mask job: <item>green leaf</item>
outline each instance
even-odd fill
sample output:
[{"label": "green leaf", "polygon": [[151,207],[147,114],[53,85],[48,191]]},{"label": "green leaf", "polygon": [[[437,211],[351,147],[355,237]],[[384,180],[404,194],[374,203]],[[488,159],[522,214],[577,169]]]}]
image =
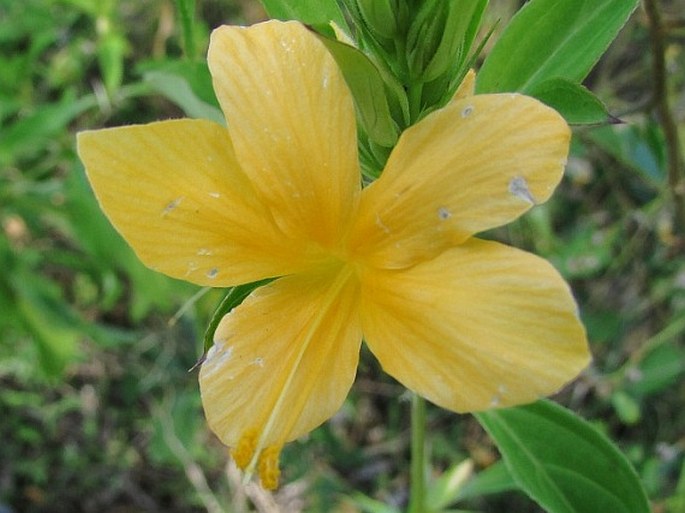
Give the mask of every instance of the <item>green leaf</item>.
[{"label": "green leaf", "polygon": [[327,25],[332,21],[340,27],[347,27],[344,17],[336,1],[334,0],[260,0],[265,9],[269,17],[285,21],[290,20],[297,20],[309,25]]},{"label": "green leaf", "polygon": [[611,442],[588,423],[567,410],[549,401],[539,401],[530,405],[513,408],[489,411],[476,414],[477,419],[495,441],[511,474],[522,490],[550,513],[594,513],[601,512],[624,513],[649,513],[650,509],[645,492],[636,473],[623,455]]},{"label": "green leaf", "polygon": [[661,190],[666,179],[666,173],[663,134],[653,121],[648,120],[642,123],[637,122],[628,124],[597,127],[587,132],[587,136],[596,144],[609,154],[628,167],[643,179],[644,183],[654,190]]},{"label": "green leaf", "polygon": [[622,390],[616,390],[611,397],[611,403],[616,413],[623,423],[629,425],[633,425],[640,421],[641,415],[641,410],[639,402],[629,394]]},{"label": "green leaf", "polygon": [[67,93],[58,102],[50,104],[45,103],[36,107],[34,111],[7,127],[3,127],[0,139],[0,167],[12,162],[24,155],[32,153],[63,133],[65,128],[72,120],[85,111],[97,105],[95,95],[89,95],[76,99],[73,94]]},{"label": "green leaf", "polygon": [[181,24],[183,36],[184,54],[186,58],[193,59],[196,53],[195,48],[194,20],[195,14],[195,0],[176,0],[176,5]]},{"label": "green leaf", "polygon": [[471,476],[473,472],[473,462],[469,458],[452,466],[436,479],[429,483],[428,489],[426,493],[426,502],[427,508],[431,511],[438,511],[443,509],[453,503],[466,482]]},{"label": "green leaf", "polygon": [[219,103],[214,92],[212,79],[207,62],[206,60],[197,61],[181,60],[170,58],[159,60],[153,60],[141,63],[136,66],[136,72],[146,78],[149,73],[159,72],[176,76],[185,80],[190,87],[194,96],[204,103],[214,107],[220,109]]},{"label": "green leaf", "polygon": [[473,470],[473,461],[467,459],[449,468],[439,477],[430,483],[426,496],[426,506],[429,511],[443,511],[449,506],[465,500],[517,489],[519,489],[503,462],[500,461],[476,474]]},{"label": "green leaf", "polygon": [[454,500],[459,501],[518,489],[518,487],[506,466],[503,462],[499,461],[477,474],[465,484],[459,491]]},{"label": "green leaf", "polygon": [[273,279],[266,279],[230,288],[215,311],[205,332],[204,341],[204,349],[205,353],[214,345],[214,334],[222,318],[232,310],[243,302],[243,301],[253,290],[270,282]]},{"label": "green leaf", "polygon": [[632,366],[625,371],[625,380],[622,386],[626,392],[636,396],[642,397],[660,392],[677,384],[678,380],[685,374],[685,349],[678,345],[677,340],[685,331],[685,314],[670,320],[665,328],[644,342],[642,348],[649,348],[637,367]]},{"label": "green leaf", "polygon": [[351,496],[352,501],[359,507],[362,512],[369,513],[400,513],[400,511],[397,507],[383,503],[359,492]]},{"label": "green leaf", "polygon": [[559,112],[569,124],[597,124],[609,122],[613,122],[614,118],[610,115],[602,102],[588,89],[581,85],[562,78],[552,78],[536,84],[531,87],[528,93]]},{"label": "green leaf", "polygon": [[535,85],[551,78],[563,78],[577,83],[583,80],[625,23],[638,4],[638,0],[531,0],[514,16],[486,59],[478,76],[477,89],[478,93],[495,92],[529,92]]},{"label": "green leaf", "polygon": [[58,377],[63,371],[66,365],[74,360],[77,355],[77,344],[82,336],[83,323],[69,306],[62,296],[62,292],[55,283],[36,275],[28,277],[24,271],[13,276],[13,283],[16,296],[16,308],[27,329],[33,336],[33,340],[38,351],[38,363],[41,370],[47,377]]},{"label": "green leaf", "polygon": [[440,42],[431,60],[426,66],[422,80],[427,82],[432,80],[451,69],[458,73],[470,51],[475,31],[479,28],[483,13],[487,5],[487,0],[471,0],[465,1],[461,0],[449,3],[442,36]]},{"label": "green leaf", "polygon": [[225,125],[225,120],[221,111],[215,107],[206,103],[197,96],[186,79],[179,75],[162,71],[149,71],[144,77],[146,82],[153,89],[169,99],[177,105],[191,118],[206,119]]},{"label": "green leaf", "polygon": [[341,70],[354,98],[360,123],[372,141],[384,147],[392,147],[395,143],[399,134],[391,115],[386,95],[385,84],[378,69],[366,55],[354,47],[330,38],[319,36],[322,41],[336,61]]},{"label": "green leaf", "polygon": [[121,86],[123,81],[124,67],[124,57],[128,47],[128,41],[122,33],[110,31],[99,40],[97,50],[98,60],[104,81],[105,87],[109,95],[113,96]]}]

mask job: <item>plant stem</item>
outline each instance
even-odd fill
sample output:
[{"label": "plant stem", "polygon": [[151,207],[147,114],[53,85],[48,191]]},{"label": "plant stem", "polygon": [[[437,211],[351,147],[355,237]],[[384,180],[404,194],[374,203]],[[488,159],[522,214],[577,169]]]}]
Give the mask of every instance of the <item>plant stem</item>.
[{"label": "plant stem", "polygon": [[410,496],[408,513],[423,513],[425,506],[425,478],[426,460],[425,441],[426,419],[426,407],[425,400],[414,392],[412,396],[411,417],[411,453]]},{"label": "plant stem", "polygon": [[685,162],[681,153],[677,126],[669,106],[665,58],[665,32],[657,0],[644,0],[644,8],[649,21],[652,54],[653,92],[653,100],[665,138],[668,163],[668,182],[674,206],[674,232],[677,237],[685,238]]}]

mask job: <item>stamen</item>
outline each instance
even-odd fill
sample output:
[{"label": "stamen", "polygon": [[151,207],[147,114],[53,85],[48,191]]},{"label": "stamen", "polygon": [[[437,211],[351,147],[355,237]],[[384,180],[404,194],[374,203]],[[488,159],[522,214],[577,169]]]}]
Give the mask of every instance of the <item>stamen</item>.
[{"label": "stamen", "polygon": [[257,430],[248,430],[240,439],[237,446],[231,450],[231,456],[238,467],[244,471],[253,458],[255,452],[257,439]]},{"label": "stamen", "polygon": [[262,487],[268,490],[275,490],[278,486],[280,474],[279,464],[280,446],[270,446],[263,450],[260,456],[258,466],[259,475]]}]

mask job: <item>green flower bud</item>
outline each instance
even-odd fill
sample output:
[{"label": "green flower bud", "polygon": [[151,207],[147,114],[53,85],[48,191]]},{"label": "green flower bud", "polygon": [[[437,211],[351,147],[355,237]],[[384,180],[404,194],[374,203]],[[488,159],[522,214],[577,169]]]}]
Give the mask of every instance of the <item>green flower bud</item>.
[{"label": "green flower bud", "polygon": [[423,5],[410,29],[407,42],[409,67],[411,71],[411,76],[422,82],[430,82],[446,74],[453,75],[460,66],[471,43],[467,38],[473,20],[479,21],[486,3],[482,0],[437,0]]},{"label": "green flower bud", "polygon": [[439,47],[443,37],[445,21],[448,11],[447,3],[443,0],[431,0],[422,4],[412,22],[407,35],[406,46],[406,57],[411,79],[417,81],[424,81],[423,76],[426,67]]}]

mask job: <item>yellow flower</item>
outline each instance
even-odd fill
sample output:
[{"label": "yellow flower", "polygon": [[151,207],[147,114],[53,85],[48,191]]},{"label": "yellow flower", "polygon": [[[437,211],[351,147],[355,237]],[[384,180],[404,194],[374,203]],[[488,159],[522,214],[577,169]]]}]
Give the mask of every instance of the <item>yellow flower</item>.
[{"label": "yellow flower", "polygon": [[535,256],[473,235],[513,220],[537,203],[546,201],[561,178],[567,156],[570,132],[560,115],[535,100],[518,94],[473,95],[472,76],[449,104],[403,132],[380,178],[362,191],[353,100],[336,64],[316,37],[298,23],[272,21],[248,28],[220,27],[212,35],[208,58],[216,92],[229,128],[207,121],[185,119],[79,133],[78,150],[104,212],[146,265],[168,275],[202,285],[228,287],[270,277],[280,277],[257,290],[221,321],[200,373],[202,400],[210,427],[231,450],[236,463],[249,473],[257,470],[265,487],[275,487],[278,481],[278,454],[282,446],[317,427],[339,409],[354,380],[362,337],[388,374],[435,404],[460,413],[529,402],[554,392],[579,373],[589,360],[585,336],[570,289],[549,263]]}]

